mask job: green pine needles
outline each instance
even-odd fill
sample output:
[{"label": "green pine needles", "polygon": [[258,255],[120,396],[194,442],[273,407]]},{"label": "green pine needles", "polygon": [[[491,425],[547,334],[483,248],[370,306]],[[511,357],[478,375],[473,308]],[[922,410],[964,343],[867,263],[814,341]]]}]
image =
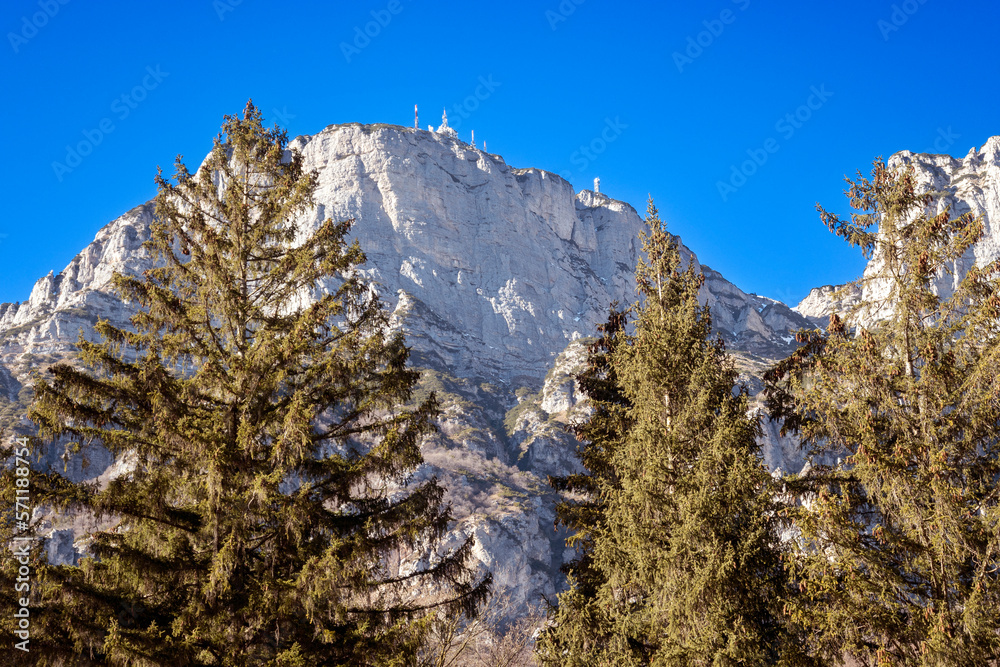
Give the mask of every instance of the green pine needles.
[{"label": "green pine needles", "polygon": [[[157,217],[148,246],[158,263],[141,278],[114,276],[122,298],[141,306],[130,331],[99,323],[100,342],[80,340],[82,368],[60,363],[35,384],[37,399],[30,413],[45,437],[99,442],[134,466],[103,485],[72,484],[56,476],[34,476],[38,494],[63,512],[83,511],[117,520],[115,528],[95,534],[92,549],[97,559],[84,559],[79,566],[40,567],[33,597],[32,657],[38,664],[195,665],[411,665],[426,629],[428,608],[472,615],[488,593],[489,578],[475,581],[466,567],[472,542],[451,553],[434,553],[450,517],[436,480],[409,485],[408,476],[422,461],[419,445],[438,411],[433,395],[414,409],[403,409],[419,376],[406,366],[408,352],[401,335],[389,333],[383,306],[355,269],[366,259],[357,245],[345,241],[352,222],[325,221],[309,236],[299,223],[312,208],[317,175],[304,171],[302,155],[288,150],[285,132],[263,127],[260,112],[250,103],[241,118],[228,116],[208,160],[192,175],[178,158],[174,179],[158,176]],[[429,560],[431,565],[411,571],[390,565],[406,558]],[[427,585],[444,595],[427,598]]]},{"label": "green pine needles", "polygon": [[[826,334],[802,332],[803,346],[766,377],[772,410],[819,460],[842,460],[840,465],[816,465],[791,485],[805,501],[792,514],[801,535],[795,542],[794,569],[802,591],[791,606],[796,621],[810,628],[809,650],[834,659],[847,652],[864,665],[991,665],[1000,659],[1000,443],[1000,295],[997,263],[972,267],[960,281],[952,273],[960,262],[972,263],[971,247],[983,234],[982,220],[967,214],[952,218],[948,210],[930,216],[931,194],[918,195],[912,166],[891,170],[877,159],[870,178],[847,179],[854,214],[846,221],[818,207],[827,226],[874,259],[865,275],[865,300],[842,322],[835,314]],[[953,287],[948,294],[938,293],[944,277]]]},{"label": "green pine needles", "polygon": [[638,302],[632,309],[634,334],[628,334],[627,314],[614,309],[591,351],[589,368],[578,378],[594,409],[590,419],[577,428],[585,473],[552,481],[557,488],[575,495],[558,506],[558,519],[570,529],[579,556],[567,569],[572,587],[559,596],[550,627],[539,641],[539,655],[545,665],[768,665],[794,662],[796,646],[780,615],[787,581],[780,558],[777,510],[771,479],[758,452],[758,418],[750,413],[746,391],[736,386],[738,375],[721,342],[712,338],[710,311],[698,298],[703,278],[693,265],[683,267],[677,240],[666,233],[650,201],[636,275]]}]

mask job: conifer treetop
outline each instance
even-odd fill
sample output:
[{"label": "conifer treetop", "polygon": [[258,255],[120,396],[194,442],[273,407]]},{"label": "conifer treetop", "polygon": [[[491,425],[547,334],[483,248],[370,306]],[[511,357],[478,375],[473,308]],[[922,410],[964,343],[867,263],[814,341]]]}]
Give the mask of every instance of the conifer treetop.
[{"label": "conifer treetop", "polygon": [[[45,569],[37,603],[40,653],[57,660],[175,665],[408,664],[424,640],[431,610],[473,615],[489,592],[490,576],[475,578],[467,566],[473,542],[443,553],[437,546],[452,518],[436,479],[411,484],[412,471],[422,462],[420,446],[439,410],[434,396],[406,409],[419,374],[410,368],[402,334],[390,332],[384,307],[356,270],[365,257],[356,243],[346,241],[353,221],[323,221],[312,233],[302,224],[312,209],[316,175],[304,169],[301,154],[288,150],[285,131],[264,128],[260,111],[250,102],[241,117],[227,117],[212,152],[195,175],[178,158],[172,180],[157,173],[156,217],[147,246],[157,263],[142,276],[114,276],[121,297],[139,306],[130,330],[102,321],[95,328],[102,340],[79,342],[82,368],[60,364],[36,382],[36,401],[30,413],[45,437],[99,442],[117,456],[134,458],[136,466],[101,489],[47,477],[43,487],[50,502],[63,509],[88,512],[112,522],[114,528],[95,534],[90,558],[79,566]],[[409,560],[431,564],[411,569],[396,566]],[[123,604],[131,610],[126,624],[118,618]]]}]

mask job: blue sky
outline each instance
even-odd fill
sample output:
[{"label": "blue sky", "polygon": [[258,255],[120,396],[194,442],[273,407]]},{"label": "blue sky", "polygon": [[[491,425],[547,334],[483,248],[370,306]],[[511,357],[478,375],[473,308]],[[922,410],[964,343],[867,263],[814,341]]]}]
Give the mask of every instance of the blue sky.
[{"label": "blue sky", "polygon": [[643,211],[647,192],[652,194],[670,228],[707,263],[745,290],[796,303],[814,286],[851,280],[864,268],[861,256],[822,227],[814,203],[845,213],[843,177],[901,149],[963,155],[1000,132],[997,46],[992,38],[1000,19],[996,2],[946,3],[941,0],[847,0],[835,3],[766,3],[761,0],[656,3],[577,0],[490,3],[365,0],[351,3],[248,0],[180,0],[169,3],[5,0],[0,9],[3,126],[7,128],[7,156],[0,165],[5,204],[0,212],[0,302],[25,300],[34,282],[51,270],[58,272],[112,219],[153,196],[156,165],[169,169],[178,152],[194,167],[208,151],[225,114],[239,113],[249,97],[292,136],[318,132],[328,124],[350,122],[412,124],[413,104],[421,106],[421,125],[438,124],[443,106],[466,141],[470,131],[513,166],[542,168],[566,175],[579,191],[601,177],[602,191]]}]

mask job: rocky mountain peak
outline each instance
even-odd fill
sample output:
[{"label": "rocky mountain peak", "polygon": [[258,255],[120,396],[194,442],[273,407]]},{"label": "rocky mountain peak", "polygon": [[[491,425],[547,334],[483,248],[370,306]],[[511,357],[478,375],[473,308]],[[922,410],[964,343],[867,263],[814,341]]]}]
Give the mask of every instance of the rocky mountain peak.
[{"label": "rocky mountain peak", "polygon": [[[394,314],[394,320],[407,331],[417,359],[459,375],[488,377],[507,383],[520,376],[539,378],[568,343],[593,332],[614,299],[626,305],[633,296],[632,273],[639,250],[637,235],[643,224],[633,206],[587,189],[575,194],[567,180],[541,169],[509,167],[500,156],[479,150],[448,132],[431,132],[398,126],[350,124],[330,126],[315,135],[297,137],[289,143],[319,175],[315,210],[304,221],[308,230],[326,218],[355,220],[353,232],[368,256],[365,275],[378,284],[381,297]],[[99,317],[126,321],[128,312],[109,289],[113,272],[139,274],[151,261],[142,244],[148,237],[153,208],[147,202],[108,224],[61,273],[40,278],[26,302],[0,306],[0,360],[10,365],[21,354],[70,354],[79,330],[87,333]],[[759,348],[782,344],[788,330],[802,323],[790,310],[769,324],[760,322],[761,305],[713,271],[704,294],[726,335],[736,344]],[[686,247],[684,257],[698,260]]]}]

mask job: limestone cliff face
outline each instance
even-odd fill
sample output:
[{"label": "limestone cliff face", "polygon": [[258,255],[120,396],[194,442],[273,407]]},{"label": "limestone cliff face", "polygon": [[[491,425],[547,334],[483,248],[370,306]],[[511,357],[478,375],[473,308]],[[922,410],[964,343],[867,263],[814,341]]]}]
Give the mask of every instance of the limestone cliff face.
[{"label": "limestone cliff face", "polygon": [[906,150],[895,154],[887,161],[890,167],[906,164],[914,165],[918,184],[925,191],[941,195],[935,202],[930,214],[937,214],[948,208],[954,216],[970,212],[984,217],[985,237],[976,244],[969,256],[957,263],[955,276],[941,276],[936,284],[943,295],[950,294],[954,281],[959,280],[970,267],[970,260],[981,266],[1000,257],[1000,136],[991,137],[978,151],[974,146],[963,159],[957,159],[947,155],[914,154]]},{"label": "limestone cliff face", "polygon": [[[888,162],[889,167],[913,165],[920,191],[937,195],[927,214],[936,215],[948,208],[954,217],[969,212],[983,218],[985,229],[984,237],[962,257],[954,261],[947,272],[940,273],[932,286],[943,299],[949,297],[970,268],[975,265],[984,266],[1000,257],[1000,164],[1000,136],[990,138],[979,150],[972,148],[962,160],[945,155],[913,154],[907,150],[893,155]],[[886,291],[886,287],[875,282],[865,285],[862,300],[877,301]],[[877,272],[881,264],[881,259],[877,251],[865,271],[866,278]],[[870,319],[878,319],[885,315],[885,311],[874,311],[869,315]]]},{"label": "limestone cliff face", "polygon": [[26,302],[0,305],[0,361],[24,380],[38,361],[53,361],[73,353],[80,330],[89,335],[98,319],[105,318],[118,323],[126,323],[131,313],[111,291],[111,280],[114,272],[137,274],[150,266],[150,255],[141,245],[149,238],[149,225],[153,218],[152,206],[148,204],[136,207],[100,230],[93,241],[76,256],[64,270],[57,275],[50,274],[38,280]]},{"label": "limestone cliff face", "polygon": [[316,220],[355,218],[354,234],[369,258],[368,276],[378,282],[389,308],[407,308],[410,317],[401,319],[415,349],[429,363],[444,366],[459,375],[473,374],[508,381],[520,375],[536,376],[572,340],[592,331],[611,299],[626,299],[637,249],[638,217],[629,205],[590,193],[575,196],[568,181],[538,169],[512,169],[501,159],[444,134],[398,128],[352,125],[330,128],[316,136],[297,138],[291,146],[303,152],[307,166],[319,169]]},{"label": "limestone cliff face", "polygon": [[702,270],[705,277],[705,284],[702,292],[711,308],[713,326],[726,339],[729,349],[753,354],[772,359],[782,359],[795,349],[794,332],[801,328],[809,328],[810,321],[784,304],[773,299],[745,293],[709,267],[703,265]]},{"label": "limestone cliff face", "polygon": [[[940,273],[932,287],[944,298],[950,296],[967,271],[974,265],[984,266],[1000,257],[1000,135],[988,139],[980,149],[971,148],[965,157],[960,159],[941,154],[916,154],[909,151],[902,151],[891,156],[887,162],[889,167],[913,165],[919,191],[937,196],[927,213],[935,216],[948,208],[954,217],[971,211],[976,216],[982,215],[985,228],[985,235],[966,255],[954,262],[949,271]],[[820,321],[858,299],[868,303],[879,302],[885,292],[885,286],[872,281],[866,283],[841,305],[833,303],[831,289],[819,287],[820,293],[815,290],[797,306],[796,310],[812,319],[818,317]],[[887,306],[860,313],[862,324],[871,325],[888,314]],[[878,271],[881,261],[877,251],[866,268],[863,276],[869,278]]]}]

